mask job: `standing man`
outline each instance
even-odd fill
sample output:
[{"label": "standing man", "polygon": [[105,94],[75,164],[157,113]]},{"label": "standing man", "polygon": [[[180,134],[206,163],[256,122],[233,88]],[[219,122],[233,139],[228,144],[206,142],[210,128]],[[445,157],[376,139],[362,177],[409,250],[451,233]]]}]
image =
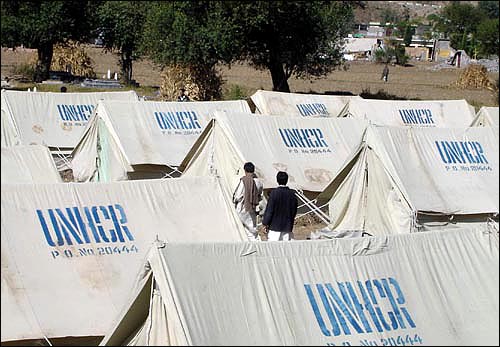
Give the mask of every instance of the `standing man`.
[{"label": "standing man", "polygon": [[234,203],[239,217],[243,223],[249,240],[252,241],[256,241],[260,240],[257,229],[257,207],[262,198],[263,186],[262,182],[257,177],[255,173],[255,167],[253,163],[247,161],[244,165],[245,176],[241,177],[233,195],[233,203]]},{"label": "standing man", "polygon": [[288,179],[288,173],[279,170],[276,177],[279,186],[271,191],[264,215],[262,223],[265,227],[265,231],[268,236],[268,241],[288,241],[294,239],[294,236],[292,231],[295,217],[297,213],[298,201],[294,190],[286,186]]}]

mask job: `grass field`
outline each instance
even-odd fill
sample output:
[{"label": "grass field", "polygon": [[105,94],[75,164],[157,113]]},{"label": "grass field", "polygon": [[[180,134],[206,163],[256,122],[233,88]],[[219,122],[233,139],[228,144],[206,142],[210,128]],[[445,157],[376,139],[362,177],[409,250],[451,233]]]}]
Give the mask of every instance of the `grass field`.
[{"label": "grass field", "polygon": [[[441,99],[466,99],[469,103],[477,108],[484,105],[489,106],[498,106],[498,94],[486,89],[460,89],[452,85],[458,80],[462,69],[450,68],[435,71],[430,69],[435,64],[428,62],[411,62],[412,66],[405,67],[397,66],[390,66],[389,82],[385,83],[380,79],[383,65],[362,61],[348,63],[347,69],[342,68],[321,79],[305,80],[290,78],[289,83],[292,92],[311,92],[315,93],[344,92],[359,94],[364,91],[368,93],[375,94],[380,91],[392,97],[408,99],[432,100]],[[220,67],[224,80],[224,98],[243,98],[249,96],[259,89],[272,90],[272,85],[269,71],[259,71],[244,63],[238,63],[228,67],[224,66]],[[134,63],[133,70],[133,77],[142,86],[137,90],[141,94],[151,96],[154,92],[154,87],[161,85],[160,68],[148,60],[141,60]],[[108,69],[114,72],[119,70],[117,55],[92,46],[87,46],[86,50],[94,63],[94,70],[99,78],[107,74]],[[1,70],[2,78],[14,75],[15,67],[27,62],[36,53],[31,50],[19,50],[14,51],[3,48],[1,54],[2,65]],[[490,77],[495,83],[498,79],[498,73],[491,72]],[[37,86],[38,90],[42,88],[57,88],[54,86]]]}]

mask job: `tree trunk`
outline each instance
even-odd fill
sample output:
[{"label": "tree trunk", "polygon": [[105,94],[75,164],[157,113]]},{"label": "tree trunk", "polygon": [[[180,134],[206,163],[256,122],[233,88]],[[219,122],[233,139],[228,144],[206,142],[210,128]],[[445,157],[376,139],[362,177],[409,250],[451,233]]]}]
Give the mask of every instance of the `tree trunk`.
[{"label": "tree trunk", "polygon": [[121,74],[122,74],[121,78],[123,82],[127,85],[131,84],[132,78],[132,69],[133,63],[130,52],[122,52],[120,61],[121,65]]},{"label": "tree trunk", "polygon": [[52,59],[53,55],[53,43],[47,43],[39,46],[37,50],[38,60],[36,65],[34,78],[35,82],[40,83],[44,80],[47,80],[49,77],[49,73]]},{"label": "tree trunk", "polygon": [[269,69],[270,71],[273,84],[273,91],[290,92],[290,89],[288,84],[286,75],[284,70],[283,65],[280,61],[274,60],[272,59],[269,65]]}]

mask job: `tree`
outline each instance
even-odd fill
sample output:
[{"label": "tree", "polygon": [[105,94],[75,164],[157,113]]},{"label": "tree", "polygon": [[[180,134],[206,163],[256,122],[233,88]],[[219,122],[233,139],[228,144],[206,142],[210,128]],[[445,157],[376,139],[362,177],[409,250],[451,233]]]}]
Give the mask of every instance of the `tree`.
[{"label": "tree", "polygon": [[40,82],[49,77],[49,72],[52,59],[54,44],[64,42],[70,39],[79,41],[89,37],[93,23],[93,13],[98,2],[89,2],[73,0],[65,1],[25,1],[12,0],[8,1],[1,1],[1,46],[13,47],[23,45],[29,48],[37,49],[37,64],[35,70],[35,81]]},{"label": "tree", "polygon": [[[174,1],[172,2],[152,2],[144,27],[144,33],[141,48],[152,60],[162,66],[177,66],[189,69],[195,81],[201,86],[209,75],[213,84],[214,68],[218,63],[231,63],[238,52],[239,35],[234,26],[230,3],[223,1]],[[204,94],[202,99],[209,100],[217,97],[218,91],[212,93]]]},{"label": "tree", "polygon": [[471,43],[473,36],[476,32],[477,26],[485,17],[485,14],[475,6],[467,3],[463,4],[459,2],[454,2],[442,9],[442,20],[439,27],[449,36],[451,46],[457,49],[465,50],[468,54],[472,55],[474,51],[474,47]]},{"label": "tree", "polygon": [[121,77],[124,83],[128,84],[132,81],[133,71],[133,61],[137,60],[141,56],[139,49],[146,14],[144,2],[132,1],[105,1],[99,8],[97,15],[99,22],[98,33],[102,35],[104,47],[108,50],[116,49],[118,52],[121,71]]},{"label": "tree", "polygon": [[353,20],[352,3],[340,1],[331,2],[325,1],[298,2],[276,1],[236,2],[232,2],[234,11],[233,15],[239,20],[234,23],[239,26],[238,30],[242,33],[241,50],[241,58],[248,60],[256,68],[270,70],[273,86],[273,90],[289,92],[288,79],[293,75],[298,77],[323,76],[340,64],[342,60],[341,47]]},{"label": "tree", "polygon": [[479,1],[478,4],[478,9],[484,13],[489,19],[498,19],[499,17],[499,2],[497,1]]},{"label": "tree", "polygon": [[487,19],[483,21],[478,25],[477,29],[476,38],[479,44],[479,50],[480,54],[485,56],[494,55],[498,55],[500,47],[499,42],[499,19],[497,18],[495,19]]}]

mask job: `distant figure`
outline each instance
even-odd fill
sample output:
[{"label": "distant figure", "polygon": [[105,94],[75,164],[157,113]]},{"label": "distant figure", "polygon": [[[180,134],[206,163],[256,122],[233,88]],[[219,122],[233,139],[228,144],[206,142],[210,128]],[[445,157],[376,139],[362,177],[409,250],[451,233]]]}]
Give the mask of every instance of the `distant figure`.
[{"label": "distant figure", "polygon": [[389,81],[388,80],[389,71],[388,64],[385,64],[385,66],[382,73],[382,78],[380,78],[384,80],[384,82],[385,82]]},{"label": "distant figure", "polygon": [[297,213],[298,203],[295,190],[289,188],[286,185],[288,181],[288,174],[283,171],[279,171],[276,176],[277,182],[279,186],[271,191],[264,215],[262,223],[268,236],[268,241],[289,241],[294,239],[293,228],[295,217]]},{"label": "distant figure", "polygon": [[67,88],[65,86],[61,86],[60,91],[62,93],[63,93],[67,92]]},{"label": "distant figure", "polygon": [[257,207],[262,199],[263,187],[262,183],[255,174],[255,167],[253,163],[249,162],[244,164],[244,170],[245,174],[240,180],[233,194],[233,203],[235,204],[236,210],[240,219],[243,222],[249,241],[256,241],[260,240],[257,230]]},{"label": "distant figure", "polygon": [[181,88],[180,91],[177,101],[183,102],[190,101],[189,97],[186,95],[185,90],[184,88]]}]

